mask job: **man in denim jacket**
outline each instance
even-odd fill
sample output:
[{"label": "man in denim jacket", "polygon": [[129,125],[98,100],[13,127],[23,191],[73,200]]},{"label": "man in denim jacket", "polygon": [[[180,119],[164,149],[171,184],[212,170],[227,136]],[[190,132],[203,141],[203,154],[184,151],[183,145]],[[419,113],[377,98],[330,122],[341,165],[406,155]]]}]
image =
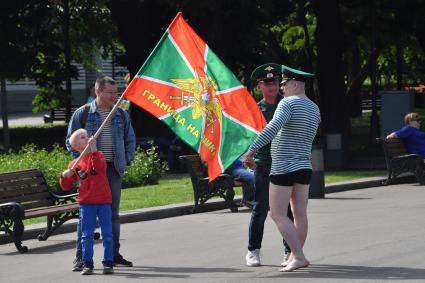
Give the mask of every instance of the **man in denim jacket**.
[{"label": "man in denim jacket", "polygon": [[[136,139],[129,115],[124,111],[116,111],[110,122],[106,124],[102,132],[97,139],[97,148],[104,153],[107,164],[107,174],[112,195],[112,222],[114,261],[115,265],[133,266],[132,262],[125,260],[119,252],[120,245],[119,241],[120,231],[119,211],[122,182],[122,177],[126,168],[134,158],[136,143]],[[72,116],[69,125],[66,140],[66,146],[74,158],[78,157],[79,153],[73,150],[69,143],[69,137],[75,130],[85,126],[89,136],[93,136],[100,127],[103,121],[109,113],[117,100],[117,86],[115,81],[109,77],[103,77],[96,80],[95,87],[96,99],[89,104],[89,110],[87,116],[84,118],[85,107],[83,106],[76,110]],[[77,229],[77,251],[73,271],[79,271],[82,269],[81,252],[81,228],[79,223]]]}]

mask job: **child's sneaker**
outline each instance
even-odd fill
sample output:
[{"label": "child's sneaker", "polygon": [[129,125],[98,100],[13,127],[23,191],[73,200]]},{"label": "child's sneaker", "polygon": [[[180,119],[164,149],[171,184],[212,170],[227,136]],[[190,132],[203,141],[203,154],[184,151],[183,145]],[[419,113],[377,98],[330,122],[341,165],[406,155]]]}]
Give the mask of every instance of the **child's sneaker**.
[{"label": "child's sneaker", "polygon": [[83,269],[81,273],[81,275],[89,275],[93,274],[93,268],[91,267],[83,267]]},{"label": "child's sneaker", "polygon": [[74,260],[73,264],[74,264],[72,271],[82,271],[83,267],[83,262],[81,258],[82,257],[76,257]]}]

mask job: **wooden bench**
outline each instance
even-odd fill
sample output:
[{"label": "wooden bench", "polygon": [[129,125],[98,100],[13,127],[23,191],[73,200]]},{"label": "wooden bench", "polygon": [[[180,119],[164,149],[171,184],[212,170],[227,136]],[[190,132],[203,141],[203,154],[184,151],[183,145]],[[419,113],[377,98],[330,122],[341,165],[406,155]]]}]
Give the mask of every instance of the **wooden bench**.
[{"label": "wooden bench", "polygon": [[198,211],[201,206],[211,198],[218,196],[224,199],[232,212],[237,212],[238,208],[234,201],[234,194],[235,196],[234,188],[239,186],[243,187],[248,185],[246,183],[234,180],[233,177],[228,174],[222,174],[213,181],[209,183],[207,168],[203,163],[199,156],[200,155],[183,155],[178,158],[185,165],[190,175],[194,194],[194,205],[192,212]]},{"label": "wooden bench", "polygon": [[[66,108],[59,108],[55,109],[51,109],[50,111],[50,114],[45,114],[44,117],[44,123],[52,123],[55,121],[65,121],[66,119]],[[73,106],[72,108],[71,106],[71,115],[80,107]]]},{"label": "wooden bench", "polygon": [[383,149],[387,167],[388,175],[387,180],[383,183],[386,185],[392,183],[396,177],[403,173],[413,173],[416,177],[419,182],[423,184],[424,176],[423,163],[423,159],[417,155],[408,153],[403,143],[399,139],[395,138],[393,139],[377,138],[377,142],[382,144]]},{"label": "wooden bench", "polygon": [[79,209],[76,201],[77,193],[65,195],[59,195],[50,190],[41,171],[36,169],[31,169],[0,174],[0,230],[13,237],[15,245],[19,252],[24,253],[28,251],[27,247],[22,245],[22,239],[24,228],[23,220],[43,216],[47,216],[47,225],[44,233],[37,236],[40,241],[46,240],[53,232],[69,219],[75,218],[79,217]]}]

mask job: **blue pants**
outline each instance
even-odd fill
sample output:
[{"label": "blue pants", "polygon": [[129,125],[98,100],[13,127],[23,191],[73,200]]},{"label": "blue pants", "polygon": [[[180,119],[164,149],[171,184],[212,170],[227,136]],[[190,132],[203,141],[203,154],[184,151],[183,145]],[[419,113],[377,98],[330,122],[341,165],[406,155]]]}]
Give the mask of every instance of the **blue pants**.
[{"label": "blue pants", "polygon": [[[252,211],[250,223],[249,228],[249,237],[248,250],[252,251],[256,249],[261,249],[262,240],[264,231],[264,224],[268,214],[269,206],[269,182],[270,166],[262,165],[258,163],[254,171],[255,186],[254,205]],[[284,249],[289,249],[289,247],[283,239]],[[292,217],[292,214],[289,215]]]},{"label": "blue pants", "polygon": [[[113,164],[108,162],[107,169],[107,175],[112,195],[112,224],[113,246],[113,256],[115,257],[119,254],[120,242],[119,244],[120,234],[120,225],[119,212],[121,192],[122,182],[122,178],[116,170]],[[77,233],[76,256],[81,258],[82,254],[81,237],[81,218],[77,225]]]},{"label": "blue pants", "polygon": [[104,251],[104,256],[102,262],[105,266],[113,266],[113,254],[112,231],[112,212],[110,204],[80,204],[80,214],[82,237],[81,235],[82,254],[82,258],[84,266],[93,268],[93,258],[94,232],[96,224],[96,218],[98,217],[101,228]]},{"label": "blue pants", "polygon": [[248,183],[248,187],[243,189],[243,202],[247,201],[251,201],[254,200],[255,184],[254,177],[254,173],[252,170],[241,167],[240,168],[236,168],[232,170],[231,174],[234,178],[238,178],[240,181]]}]

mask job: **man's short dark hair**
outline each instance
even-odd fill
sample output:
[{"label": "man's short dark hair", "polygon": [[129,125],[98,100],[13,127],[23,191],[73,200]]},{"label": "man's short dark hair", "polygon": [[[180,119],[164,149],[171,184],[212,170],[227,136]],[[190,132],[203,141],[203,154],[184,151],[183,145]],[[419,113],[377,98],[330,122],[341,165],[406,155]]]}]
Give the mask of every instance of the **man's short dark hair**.
[{"label": "man's short dark hair", "polygon": [[96,79],[95,88],[96,91],[102,91],[105,87],[106,83],[110,84],[111,85],[116,85],[116,81],[112,78],[108,76],[104,76]]}]

